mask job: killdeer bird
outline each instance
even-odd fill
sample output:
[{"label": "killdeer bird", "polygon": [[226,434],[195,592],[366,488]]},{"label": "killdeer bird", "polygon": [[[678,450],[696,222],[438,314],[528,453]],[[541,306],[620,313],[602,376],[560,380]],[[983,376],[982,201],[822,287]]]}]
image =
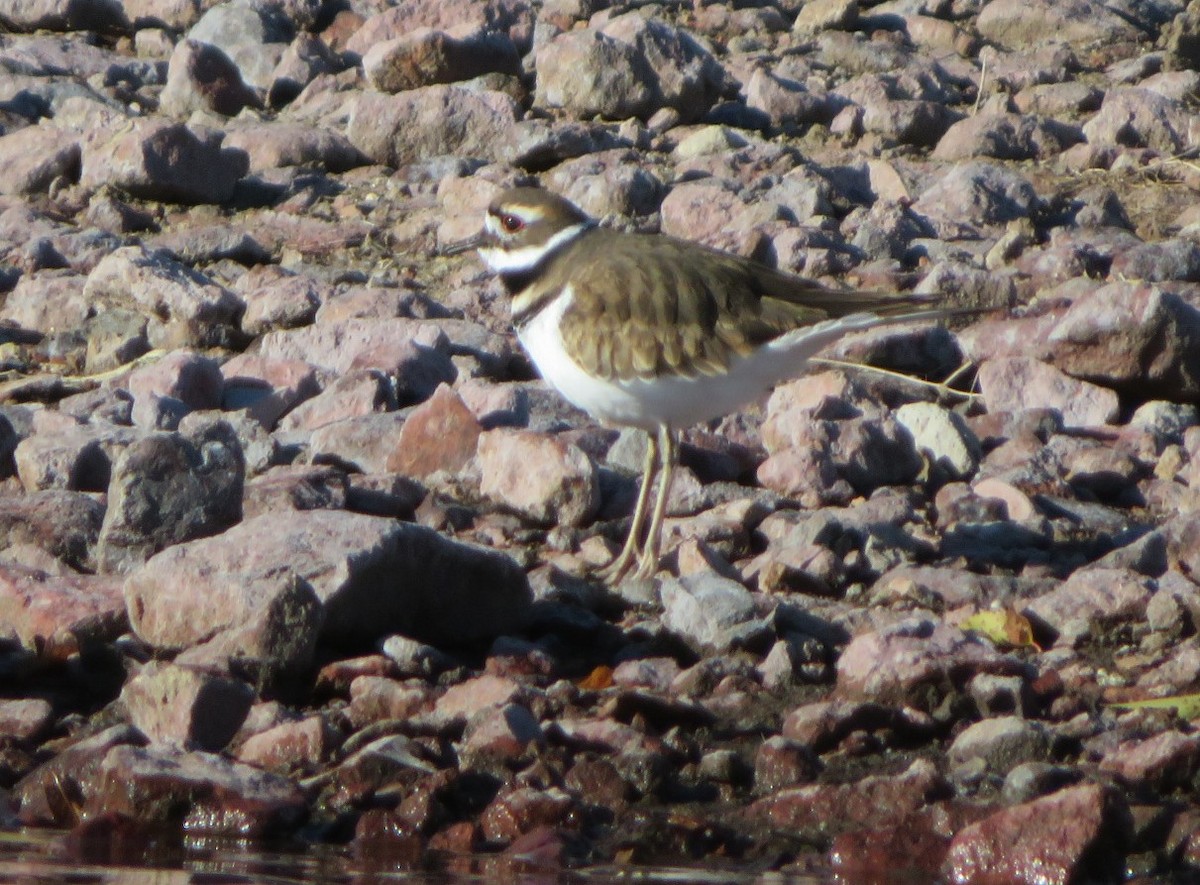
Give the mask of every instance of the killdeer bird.
[{"label": "killdeer bird", "polygon": [[[620,554],[599,574],[610,582],[621,578],[637,558],[637,577],[650,577],[658,567],[663,520],[682,429],[732,412],[781,381],[801,374],[813,354],[850,332],[886,322],[942,317],[951,312],[928,307],[928,298],[832,290],[745,258],[668,236],[625,233],[601,227],[569,201],[539,188],[522,187],[505,190],[490,204],[480,233],[446,248],[449,255],[475,248],[511,295],[511,315],[518,337],[542,376],[567,399],[605,424],[643,429],[649,444],[629,534]],[[650,511],[651,488],[657,475],[659,485]]]}]

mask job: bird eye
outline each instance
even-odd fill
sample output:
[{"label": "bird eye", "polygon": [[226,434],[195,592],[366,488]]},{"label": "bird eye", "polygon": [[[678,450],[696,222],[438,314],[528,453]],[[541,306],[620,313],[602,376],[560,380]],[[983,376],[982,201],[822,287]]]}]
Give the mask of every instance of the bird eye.
[{"label": "bird eye", "polygon": [[499,218],[501,225],[506,232],[511,233],[519,232],[525,226],[525,222],[517,215],[510,213],[503,213]]}]

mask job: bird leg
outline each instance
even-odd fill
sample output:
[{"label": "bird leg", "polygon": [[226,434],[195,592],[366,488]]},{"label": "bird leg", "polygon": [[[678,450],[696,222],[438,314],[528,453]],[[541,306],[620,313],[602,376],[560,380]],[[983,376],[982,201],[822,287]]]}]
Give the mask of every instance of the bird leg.
[{"label": "bird leg", "polygon": [[632,521],[624,546],[618,555],[606,566],[597,572],[597,576],[607,582],[615,582],[620,579],[632,563],[634,557],[640,550],[640,538],[645,520],[650,494],[659,460],[659,446],[656,437],[648,434],[648,444],[644,461],[642,479],[635,505]]},{"label": "bird leg", "polygon": [[664,424],[658,428],[658,448],[660,453],[661,467],[659,474],[659,486],[649,529],[640,556],[639,566],[634,577],[640,579],[649,578],[657,571],[660,552],[662,528],[674,470],[679,454],[679,440],[676,434]]}]

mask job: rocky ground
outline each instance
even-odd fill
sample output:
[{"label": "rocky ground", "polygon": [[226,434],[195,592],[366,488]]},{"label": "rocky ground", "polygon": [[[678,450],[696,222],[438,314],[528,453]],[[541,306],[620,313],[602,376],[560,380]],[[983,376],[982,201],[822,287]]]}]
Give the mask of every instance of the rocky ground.
[{"label": "rocky ground", "polygon": [[[1200,868],[1200,708],[1177,699],[1200,684],[1200,170],[1200,4],[1169,0],[776,0],[646,4],[597,0],[14,0],[0,5],[0,574],[0,827],[59,827],[67,858],[153,863],[201,835],[335,844],[384,871],[468,856],[512,869],[663,865],[840,876],[845,881],[1055,882],[1183,879]],[[901,375],[824,364],[744,412],[687,434],[659,577],[607,589],[586,575],[613,554],[629,519],[643,442],[590,422],[536,379],[508,330],[505,298],[474,257],[439,258],[440,247],[474,231],[498,188],[540,181],[614,226],[682,235],[833,282],[933,293],[994,311],[963,326],[888,328],[844,342],[829,358],[869,363]]]}]

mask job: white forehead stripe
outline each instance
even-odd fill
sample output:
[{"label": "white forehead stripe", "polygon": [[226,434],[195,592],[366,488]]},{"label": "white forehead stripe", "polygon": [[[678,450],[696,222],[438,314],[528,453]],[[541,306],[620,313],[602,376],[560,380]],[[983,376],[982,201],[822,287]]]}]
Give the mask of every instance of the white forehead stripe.
[{"label": "white forehead stripe", "polygon": [[[485,247],[479,249],[479,254],[492,271],[498,273],[520,273],[532,270],[546,257],[588,229],[591,225],[587,223],[580,223],[563,229],[555,234],[544,243],[526,246],[514,249],[507,249],[500,247]],[[495,221],[493,217],[489,216],[486,223],[490,231]]]}]

